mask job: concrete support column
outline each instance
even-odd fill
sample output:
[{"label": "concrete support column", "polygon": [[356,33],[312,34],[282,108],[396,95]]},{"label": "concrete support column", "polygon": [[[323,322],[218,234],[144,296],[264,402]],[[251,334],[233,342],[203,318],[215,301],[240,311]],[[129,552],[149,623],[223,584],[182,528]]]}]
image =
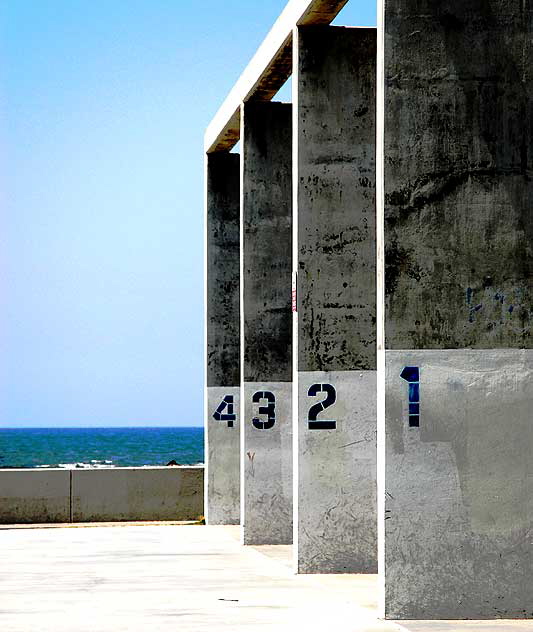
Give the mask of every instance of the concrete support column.
[{"label": "concrete support column", "polygon": [[385,371],[380,393],[386,397],[380,432],[384,460],[381,521],[384,526],[381,546],[385,615],[391,619],[532,618],[531,595],[533,504],[533,339],[532,335],[533,273],[533,71],[533,5],[509,0],[453,0],[445,2],[385,0],[383,106],[380,111],[384,127],[381,161],[384,171],[384,222],[381,246],[384,250],[384,295]]},{"label": "concrete support column", "polygon": [[242,417],[242,456],[241,521],[244,544],[287,544],[292,542],[292,407],[291,403],[292,353],[291,277],[292,267],[292,104],[257,102],[243,105],[242,129],[242,361],[243,377],[241,395]]},{"label": "concrete support column", "polygon": [[376,419],[375,112],[376,29],[352,29],[322,26],[300,27],[295,33],[293,85],[295,136],[294,192],[295,196],[294,264],[297,275],[297,313],[295,317],[295,405],[296,432],[295,538],[298,572],[376,573],[377,566],[376,503]]},{"label": "concrete support column", "polygon": [[205,298],[206,318],[206,381],[205,414],[206,449],[205,509],[207,524],[238,524],[240,519],[240,423],[240,254],[240,158],[238,154],[224,153],[207,154],[206,193],[206,294]]}]

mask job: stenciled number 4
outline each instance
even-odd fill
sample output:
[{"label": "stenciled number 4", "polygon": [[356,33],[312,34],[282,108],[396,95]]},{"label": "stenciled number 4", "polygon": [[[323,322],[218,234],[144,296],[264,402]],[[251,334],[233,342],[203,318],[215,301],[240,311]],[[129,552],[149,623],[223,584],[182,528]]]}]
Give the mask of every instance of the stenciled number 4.
[{"label": "stenciled number 4", "polygon": [[234,411],[234,395],[226,395],[223,399],[214,413],[213,417],[216,421],[227,422],[227,427],[233,427],[236,420],[236,415]]}]

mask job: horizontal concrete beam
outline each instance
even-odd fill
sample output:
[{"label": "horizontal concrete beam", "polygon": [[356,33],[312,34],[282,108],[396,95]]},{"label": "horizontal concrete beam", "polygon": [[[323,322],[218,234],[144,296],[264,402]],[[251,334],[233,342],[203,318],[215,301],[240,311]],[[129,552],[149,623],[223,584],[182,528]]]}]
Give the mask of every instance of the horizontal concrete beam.
[{"label": "horizontal concrete beam", "polygon": [[271,100],[292,73],[292,32],[295,25],[330,24],[349,0],[290,0],[278,19],[220,108],[205,132],[204,145],[206,153],[230,150],[240,139],[240,111],[241,103],[252,99],[266,101]]}]

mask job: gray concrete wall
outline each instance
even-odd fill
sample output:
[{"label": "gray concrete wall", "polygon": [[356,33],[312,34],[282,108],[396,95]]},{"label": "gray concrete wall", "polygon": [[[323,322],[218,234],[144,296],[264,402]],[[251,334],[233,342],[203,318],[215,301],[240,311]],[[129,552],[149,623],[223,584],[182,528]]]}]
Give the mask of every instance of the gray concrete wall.
[{"label": "gray concrete wall", "polygon": [[80,470],[49,469],[23,470],[0,470],[0,523],[6,524],[27,523],[55,523],[150,520],[197,520],[203,513],[204,467],[193,467],[121,468]]},{"label": "gray concrete wall", "polygon": [[376,29],[348,29],[332,27],[300,27],[297,40],[297,71],[294,78],[298,148],[295,181],[297,188],[296,266],[298,274],[297,324],[298,338],[297,365],[298,385],[294,392],[298,398],[298,502],[296,514],[297,567],[300,572],[375,572],[377,567],[375,434],[376,430],[376,375],[375,113]]},{"label": "gray concrete wall", "polygon": [[406,0],[386,0],[385,45],[385,163],[386,333],[388,349],[531,347],[533,251],[533,221],[530,210],[533,203],[533,181],[530,176],[533,160],[532,48],[533,8],[511,0],[477,0],[437,2]]},{"label": "gray concrete wall", "polygon": [[[206,522],[211,525],[240,524],[240,518],[240,387],[208,387],[207,406],[207,426],[209,434],[206,443],[206,464],[208,464],[206,478]],[[212,416],[223,400],[231,397],[233,404],[234,421],[216,420]]]},{"label": "gray concrete wall", "polygon": [[[371,371],[299,372],[299,473],[298,570],[302,573],[373,573],[377,572],[376,492],[376,371]],[[335,388],[336,401],[319,415],[319,419],[333,421],[337,424],[334,430],[309,429],[308,413],[312,406],[325,399],[324,393],[309,397],[309,388],[315,384],[329,384]]]},{"label": "gray concrete wall", "polygon": [[143,520],[197,520],[203,513],[203,501],[204,467],[126,468],[118,468],[94,470],[72,470],[72,522],[128,521]]},{"label": "gray concrete wall", "polygon": [[[292,384],[288,382],[259,382],[257,383],[245,383],[243,393],[245,403],[243,419],[245,420],[244,436],[243,471],[242,525],[243,543],[252,545],[265,544],[291,544],[293,539],[292,470]],[[267,406],[268,402],[262,398],[257,404],[252,403],[254,394],[266,392],[273,394],[275,406],[272,410],[275,420],[273,427],[268,427],[268,414],[261,413],[258,407]],[[258,427],[254,426],[252,419],[258,419]]]},{"label": "gray concrete wall", "polygon": [[[533,566],[533,550],[530,537],[533,521],[533,463],[531,457],[533,434],[531,415],[533,404],[533,350],[448,350],[386,351],[386,414],[387,418],[385,556],[386,611],[389,618],[525,618],[533,616],[531,605],[531,570]],[[399,376],[405,366],[420,366],[420,427],[408,427],[408,384]]]},{"label": "gray concrete wall", "polygon": [[0,524],[70,522],[70,472],[66,470],[31,470],[16,469],[12,470],[0,470]]},{"label": "gray concrete wall", "polygon": [[[244,381],[242,387],[243,432],[242,469],[242,518],[243,540],[245,544],[286,544],[292,542],[292,422],[291,393],[292,367],[292,324],[291,301],[292,255],[292,105],[279,103],[248,103],[244,106],[242,132],[242,219],[243,347],[242,351]],[[257,396],[253,402],[255,393],[267,393],[270,400]]]},{"label": "gray concrete wall", "polygon": [[[532,564],[529,534],[533,526],[531,495],[531,351],[531,281],[533,268],[532,163],[532,47],[533,11],[531,5],[507,0],[456,0],[444,2],[385,1],[385,91],[384,126],[385,260],[386,404],[385,527],[384,538],[385,615],[391,618],[493,618],[533,617],[529,587]],[[409,420],[409,384],[400,377],[406,366],[419,371],[419,383],[410,394],[418,402],[419,417]]]},{"label": "gray concrete wall", "polygon": [[[205,399],[206,473],[205,515],[209,524],[238,524],[240,517],[239,495],[240,491],[239,431],[240,339],[240,155],[223,152],[207,155],[206,192],[206,387]],[[222,404],[227,397],[227,405]],[[224,418],[229,414],[231,419]],[[215,415],[220,406],[219,414]]]}]

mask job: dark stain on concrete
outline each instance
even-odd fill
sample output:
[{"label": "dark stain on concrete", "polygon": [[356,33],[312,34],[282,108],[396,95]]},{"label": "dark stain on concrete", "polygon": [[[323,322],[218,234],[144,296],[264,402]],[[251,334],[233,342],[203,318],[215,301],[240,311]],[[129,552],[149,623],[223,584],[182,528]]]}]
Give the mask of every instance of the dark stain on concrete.
[{"label": "dark stain on concrete", "polygon": [[346,29],[330,27],[302,27],[300,31],[299,146],[298,302],[299,322],[299,369],[304,371],[325,370],[371,370],[376,368],[375,229],[375,74],[376,34],[374,29]]},{"label": "dark stain on concrete", "polygon": [[292,316],[291,299],[292,277],[292,108],[291,104],[254,102],[246,104],[244,118],[244,145],[243,236],[244,260],[243,279],[244,305],[244,379],[251,382],[292,380]]},{"label": "dark stain on concrete", "polygon": [[386,326],[387,348],[397,349],[531,347],[533,287],[533,112],[532,31],[533,15],[530,3],[510,0],[446,0],[439,2],[404,0],[387,1],[387,37],[385,127],[385,188]]},{"label": "dark stain on concrete", "polygon": [[207,247],[207,386],[238,386],[240,382],[240,297],[239,293],[240,259],[240,158],[238,154],[222,152],[208,155]]}]

